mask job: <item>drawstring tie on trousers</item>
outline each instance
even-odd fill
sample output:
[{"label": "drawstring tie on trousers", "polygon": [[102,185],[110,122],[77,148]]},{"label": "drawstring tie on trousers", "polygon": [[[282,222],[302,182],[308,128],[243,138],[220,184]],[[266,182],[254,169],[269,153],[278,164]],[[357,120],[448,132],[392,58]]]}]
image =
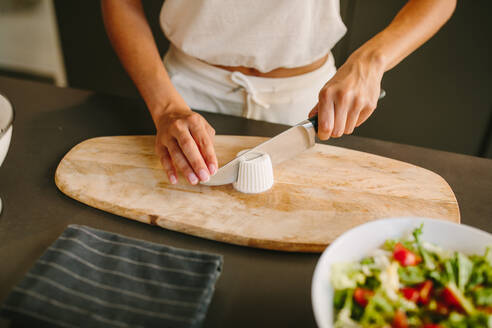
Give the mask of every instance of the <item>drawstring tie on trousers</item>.
[{"label": "drawstring tie on trousers", "polygon": [[252,101],[261,107],[265,109],[267,109],[271,106],[269,104],[265,102],[258,98],[257,92],[256,88],[252,85],[247,76],[240,72],[236,71],[231,74],[231,80],[235,83],[237,84],[245,90],[247,94],[247,102],[248,104]]}]

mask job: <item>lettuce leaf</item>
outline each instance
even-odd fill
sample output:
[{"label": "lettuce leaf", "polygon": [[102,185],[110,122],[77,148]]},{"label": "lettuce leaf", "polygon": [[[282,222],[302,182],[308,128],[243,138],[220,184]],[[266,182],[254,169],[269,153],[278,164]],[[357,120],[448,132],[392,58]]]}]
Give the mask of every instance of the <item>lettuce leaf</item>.
[{"label": "lettuce leaf", "polygon": [[451,291],[467,314],[473,314],[477,311],[476,310],[472,302],[467,298],[466,297],[456,285],[455,283],[451,282],[446,287]]},{"label": "lettuce leaf", "polygon": [[359,284],[363,285],[367,277],[362,273],[360,264],[352,262],[347,262],[345,263],[337,263],[332,265],[331,275],[331,279],[332,285],[336,290],[343,289],[355,288]]},{"label": "lettuce leaf", "polygon": [[492,306],[492,288],[480,288],[473,291],[472,292],[472,296],[474,301],[476,305],[481,306]]},{"label": "lettuce leaf", "polygon": [[423,224],[421,224],[419,228],[417,228],[413,231],[413,235],[417,244],[417,248],[423,260],[423,262],[425,266],[428,270],[434,270],[436,267],[436,265],[430,254],[423,246],[423,244],[420,238],[423,232],[422,230],[423,228]]},{"label": "lettuce leaf", "polygon": [[473,262],[465,255],[459,252],[455,252],[455,265],[457,269],[457,278],[458,288],[463,292],[465,292],[465,288],[469,281],[472,274],[473,268]]},{"label": "lettuce leaf", "polygon": [[413,285],[424,282],[426,279],[425,273],[427,273],[419,266],[410,266],[404,267],[400,266],[398,269],[398,273],[401,284],[402,283],[406,285]]},{"label": "lettuce leaf", "polygon": [[449,328],[492,328],[492,317],[483,313],[478,313],[473,315],[467,316],[454,312],[449,315],[448,319],[441,323],[441,326]]},{"label": "lettuce leaf", "polygon": [[353,295],[354,289],[346,290],[346,293],[343,307],[338,314],[335,323],[334,328],[360,328],[361,326],[355,321],[351,318],[353,303]]},{"label": "lettuce leaf", "polygon": [[386,298],[383,290],[379,290],[369,301],[366,307],[363,315],[360,322],[363,326],[380,327],[387,326],[388,320],[393,317],[395,309],[390,301]]}]

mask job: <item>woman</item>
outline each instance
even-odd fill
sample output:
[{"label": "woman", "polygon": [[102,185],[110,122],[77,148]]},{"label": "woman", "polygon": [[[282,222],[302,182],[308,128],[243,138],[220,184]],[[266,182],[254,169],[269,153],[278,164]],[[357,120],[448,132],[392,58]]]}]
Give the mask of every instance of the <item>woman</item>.
[{"label": "woman", "polygon": [[213,144],[214,130],[203,117],[189,109],[205,110],[288,124],[294,124],[318,112],[319,118],[318,137],[322,140],[351,133],[372,114],[377,104],[382,76],[432,36],[452,16],[457,0],[409,0],[388,26],[357,49],[337,71],[330,50],[346,31],[340,18],[338,0],[255,0],[243,1],[221,0],[166,0],[161,11],[161,25],[172,46],[162,62],[142,8],[141,0],[102,0],[102,7],[106,30],[121,61],[140,92],[151,114],[157,130],[156,151],[171,183],[177,183],[177,170],[181,171],[191,185],[206,180],[216,172],[218,166]]}]

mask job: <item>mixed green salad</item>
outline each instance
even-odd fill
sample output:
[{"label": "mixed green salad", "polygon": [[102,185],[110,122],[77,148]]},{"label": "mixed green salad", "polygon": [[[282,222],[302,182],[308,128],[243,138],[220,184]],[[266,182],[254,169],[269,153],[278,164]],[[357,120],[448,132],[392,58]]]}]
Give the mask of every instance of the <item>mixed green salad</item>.
[{"label": "mixed green salad", "polygon": [[331,281],[334,288],[335,328],[381,327],[404,328],[447,328],[492,327],[492,250],[487,248],[484,255],[466,255],[459,252],[451,252],[443,249],[438,246],[421,240],[422,226],[414,230],[412,235],[399,240],[387,240],[383,246],[359,262],[339,263],[332,266]]}]

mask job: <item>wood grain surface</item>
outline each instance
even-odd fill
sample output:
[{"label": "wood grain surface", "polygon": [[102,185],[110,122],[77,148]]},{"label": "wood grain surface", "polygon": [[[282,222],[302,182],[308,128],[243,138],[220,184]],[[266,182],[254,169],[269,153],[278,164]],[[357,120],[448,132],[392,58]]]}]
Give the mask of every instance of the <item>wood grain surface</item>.
[{"label": "wood grain surface", "polygon": [[[79,144],[67,153],[58,166],[55,177],[56,184],[63,193],[83,203],[121,216],[168,229],[223,242],[262,248],[287,251],[320,252],[331,242],[348,229],[369,221],[384,218],[402,216],[414,216],[438,218],[455,222],[460,222],[459,208],[452,190],[443,178],[428,170],[406,163],[362,152],[327,145],[317,144],[297,157],[282,163],[274,168],[275,184],[268,192],[253,195],[239,193],[229,185],[212,187],[200,185],[190,186],[181,175],[177,185],[170,185],[154,151],[154,136],[118,136],[89,139]],[[215,146],[220,166],[233,159],[238,151],[255,146],[268,138],[220,135],[215,137]]]}]

